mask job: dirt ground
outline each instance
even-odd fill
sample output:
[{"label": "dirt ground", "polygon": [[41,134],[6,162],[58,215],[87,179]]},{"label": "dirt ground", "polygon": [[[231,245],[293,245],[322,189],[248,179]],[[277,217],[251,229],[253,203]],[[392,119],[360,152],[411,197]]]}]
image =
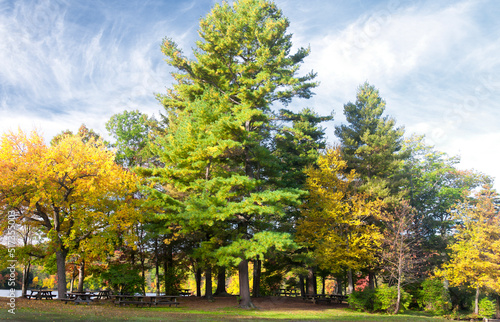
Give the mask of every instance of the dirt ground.
[{"label": "dirt ground", "polygon": [[[262,310],[284,310],[288,311],[303,310],[319,311],[336,308],[346,308],[348,304],[327,304],[325,303],[315,304],[303,300],[299,297],[281,297],[272,296],[268,297],[253,298],[252,301],[256,308]],[[204,298],[192,296],[187,297],[180,297],[177,301],[181,303],[179,307],[196,310],[208,311],[217,310],[224,308],[238,307],[237,297],[215,297],[213,301],[209,301]],[[16,307],[27,307],[36,309],[36,307],[73,305],[71,304],[64,304],[57,300],[29,300],[22,298],[16,298]],[[99,305],[112,306],[112,300],[107,300],[92,305]],[[8,298],[0,298],[1,307],[7,306],[8,302]]]}]

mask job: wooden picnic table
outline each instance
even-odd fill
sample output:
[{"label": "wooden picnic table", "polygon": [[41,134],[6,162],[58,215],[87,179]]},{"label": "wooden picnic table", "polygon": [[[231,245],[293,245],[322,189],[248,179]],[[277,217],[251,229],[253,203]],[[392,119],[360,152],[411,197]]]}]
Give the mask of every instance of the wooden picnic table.
[{"label": "wooden picnic table", "polygon": [[65,298],[60,299],[60,300],[65,302],[66,305],[68,301],[69,302],[74,302],[75,304],[76,305],[82,303],[90,304],[93,300],[91,298],[95,296],[94,292],[67,292]]},{"label": "wooden picnic table", "polygon": [[136,304],[136,306],[142,305],[141,306],[147,305],[150,306],[150,303],[145,302],[144,300],[145,296],[141,295],[123,295],[117,294],[119,295],[115,295],[115,300],[114,304],[117,305],[121,306],[127,304]]},{"label": "wooden picnic table", "polygon": [[95,299],[99,299],[97,300],[104,299],[110,299],[111,297],[111,291],[109,290],[100,290],[96,292]]},{"label": "wooden picnic table", "polygon": [[337,303],[341,303],[345,300],[347,300],[347,296],[339,294],[305,294],[305,295],[302,300],[306,300],[311,301],[315,304],[317,304],[320,302],[325,302],[330,303],[334,302]]},{"label": "wooden picnic table", "polygon": [[146,299],[147,301],[149,298],[150,305],[156,305],[154,306],[161,305],[169,305],[170,308],[173,304],[177,307],[180,303],[176,300],[181,296],[165,295],[161,295],[159,296],[147,296]]},{"label": "wooden picnic table", "polygon": [[300,291],[296,289],[279,289],[276,293],[277,296],[298,296],[300,295]]},{"label": "wooden picnic table", "polygon": [[330,298],[334,301],[335,301],[340,304],[341,303],[344,301],[347,301],[348,297],[347,295],[337,294],[330,294]]},{"label": "wooden picnic table", "polygon": [[149,306],[156,305],[154,306],[163,305],[167,305],[171,306],[174,305],[177,307],[180,303],[176,301],[179,296],[175,295],[157,295],[153,296],[135,295],[115,295],[115,300],[114,304],[121,306],[127,304],[134,304],[138,307],[139,306],[145,306],[145,305]]},{"label": "wooden picnic table", "polygon": [[33,299],[37,300],[46,299],[52,299],[56,296],[53,294],[52,295],[52,291],[46,290],[29,290],[31,294],[27,294],[26,297],[28,299]]}]

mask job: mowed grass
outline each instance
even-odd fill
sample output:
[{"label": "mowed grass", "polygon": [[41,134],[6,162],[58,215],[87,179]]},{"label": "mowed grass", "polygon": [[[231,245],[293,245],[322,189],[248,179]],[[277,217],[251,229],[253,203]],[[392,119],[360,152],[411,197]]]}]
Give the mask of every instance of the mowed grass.
[{"label": "mowed grass", "polygon": [[288,303],[280,307],[281,302],[277,302],[270,306],[249,310],[244,310],[235,306],[220,306],[227,305],[227,300],[211,303],[199,300],[195,301],[191,300],[185,301],[179,308],[160,307],[146,308],[126,307],[116,307],[110,302],[88,305],[64,304],[55,300],[36,301],[34,300],[16,299],[16,315],[8,313],[7,301],[3,298],[0,302],[3,312],[0,313],[0,320],[15,321],[242,321],[374,321],[446,321],[441,318],[426,316],[420,312],[416,313],[393,315],[371,314],[356,312],[344,307],[331,308],[327,305],[315,305],[311,303],[304,305],[298,302],[297,309],[293,308],[293,304]]}]

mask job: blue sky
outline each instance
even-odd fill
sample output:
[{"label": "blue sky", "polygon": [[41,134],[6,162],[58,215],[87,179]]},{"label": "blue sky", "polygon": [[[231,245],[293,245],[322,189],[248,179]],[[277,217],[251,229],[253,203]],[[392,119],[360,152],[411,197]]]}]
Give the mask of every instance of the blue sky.
[{"label": "blue sky", "polygon": [[[477,170],[499,178],[500,107],[500,4],[496,1],[465,0],[461,1],[409,1],[275,0],[290,20],[293,44],[298,47],[311,46],[311,54],[302,66],[302,72],[316,71],[321,84],[312,100],[295,100],[289,108],[296,110],[310,106],[321,114],[335,113],[335,120],[326,124],[329,142],[336,142],[332,127],[343,122],[343,104],[355,100],[356,87],[366,81],[376,86],[387,103],[386,112],[397,120],[397,124],[405,126],[407,134],[424,134],[428,143],[449,154],[462,156],[460,168]],[[158,115],[161,109],[153,94],[165,92],[171,83],[170,68],[163,60],[160,45],[164,37],[172,37],[188,54],[197,36],[198,21],[217,1],[210,0],[178,1],[143,0],[139,1],[14,0],[0,0],[0,133],[20,127],[26,131],[36,128],[48,139],[65,129],[75,130],[83,123],[106,136],[105,124],[113,114],[127,110],[138,109],[145,113]]]}]

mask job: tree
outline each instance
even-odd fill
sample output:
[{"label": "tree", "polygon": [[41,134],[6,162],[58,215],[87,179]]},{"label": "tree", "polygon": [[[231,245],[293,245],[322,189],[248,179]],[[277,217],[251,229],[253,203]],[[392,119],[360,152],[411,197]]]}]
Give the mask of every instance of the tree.
[{"label": "tree", "polygon": [[[37,227],[24,218],[24,214],[27,210],[24,206],[13,208],[0,204],[0,212],[7,214],[7,220],[0,220],[0,236],[4,237],[7,245],[11,248],[15,246],[15,260],[23,266],[22,275],[22,282],[21,286],[22,292],[22,297],[26,297],[26,293],[30,282],[31,270],[32,263],[37,259],[44,257],[41,247],[41,242],[44,236]],[[13,253],[7,253],[10,255]]]},{"label": "tree", "polygon": [[126,198],[135,188],[135,177],[114,163],[114,155],[106,148],[102,142],[91,139],[85,144],[79,136],[65,136],[52,146],[46,146],[41,136],[34,132],[28,135],[19,130],[19,133],[9,133],[2,136],[0,151],[0,202],[9,207],[18,207],[22,205],[28,209],[24,214],[25,218],[41,229],[47,235],[50,242],[50,250],[57,256],[58,297],[63,298],[66,293],[66,279],[65,260],[70,251],[78,249],[84,241],[104,231],[111,225],[119,225],[126,226],[133,218],[127,206]]},{"label": "tree", "polygon": [[[165,184],[168,177],[188,186],[188,179],[199,187],[171,189],[183,203],[175,203],[164,196],[168,185],[164,184],[157,198],[164,201],[166,206],[185,216],[186,220],[193,222],[201,216],[208,218],[205,224],[216,221],[225,221],[233,227],[229,245],[219,248],[217,253],[225,264],[231,263],[239,266],[241,307],[252,307],[248,281],[248,260],[259,255],[262,259],[266,250],[272,247],[283,247],[291,243],[289,234],[272,232],[270,224],[283,214],[283,204],[296,203],[300,194],[296,191],[281,189],[270,189],[263,174],[272,167],[273,156],[265,143],[269,135],[270,105],[277,100],[287,105],[294,97],[309,98],[312,94],[311,89],[317,85],[313,80],[316,74],[310,73],[304,76],[296,76],[301,62],[309,53],[308,49],[300,48],[296,54],[290,55],[292,45],[291,35],[286,33],[289,23],[275,4],[262,0],[241,0],[231,4],[217,4],[207,16],[201,20],[199,33],[201,40],[197,42],[193,60],[186,58],[172,40],[166,38],[162,47],[168,63],[179,71],[173,75],[177,82],[166,94],[158,97],[165,107],[169,131],[176,132],[179,128],[177,124],[185,124],[186,129],[194,129],[199,125],[182,119],[199,109],[208,110],[221,109],[225,111],[221,119],[208,119],[213,113],[203,116],[208,122],[202,126],[213,127],[211,132],[200,133],[200,138],[193,141],[187,140],[177,147],[163,147],[165,140],[155,142],[163,154],[171,154],[169,166],[151,172]],[[201,143],[206,153],[197,148]],[[177,175],[168,172],[178,171]],[[214,143],[215,135],[219,140]]]},{"label": "tree", "polygon": [[452,206],[465,200],[468,192],[485,184],[491,183],[491,179],[483,174],[468,170],[459,170],[455,167],[461,160],[457,157],[451,157],[431,146],[426,145],[423,136],[412,136],[404,141],[403,149],[408,156],[404,161],[403,171],[407,179],[404,186],[408,192],[406,197],[409,201],[411,206],[416,210],[415,217],[414,233],[421,237],[420,249],[417,253],[424,255],[425,267],[418,273],[419,277],[424,277],[449,259],[446,249],[451,240],[455,221],[449,210]]},{"label": "tree", "polygon": [[293,126],[282,126],[277,128],[277,133],[274,137],[274,149],[273,153],[279,160],[281,166],[279,170],[280,175],[277,178],[278,182],[276,184],[281,187],[290,187],[303,189],[306,182],[307,177],[304,170],[316,162],[322,150],[326,149],[325,130],[319,124],[326,121],[332,120],[334,116],[320,116],[309,108],[305,108],[298,113],[286,110],[281,110],[279,118],[286,122],[291,122]]},{"label": "tree", "polygon": [[[366,82],[358,88],[355,104],[350,102],[344,105],[344,114],[348,123],[335,127],[335,134],[340,138],[343,158],[347,161],[348,169],[354,169],[358,173],[361,183],[358,187],[358,191],[366,194],[372,201],[379,199],[384,201],[384,205],[381,209],[389,211],[397,205],[405,194],[405,190],[401,189],[403,182],[402,162],[407,156],[401,152],[404,129],[395,127],[395,120],[386,116],[382,116],[385,110],[385,101],[380,97],[379,92],[374,86]],[[374,266],[368,269],[370,289],[374,287],[374,271],[378,268]],[[375,218],[371,218],[371,223],[382,225]]]},{"label": "tree", "polygon": [[153,131],[157,126],[157,121],[153,118],[136,110],[134,111],[125,111],[121,113],[113,115],[106,124],[106,128],[110,134],[117,141],[111,146],[117,149],[116,154],[116,162],[121,165],[128,168],[132,168],[136,166],[144,166],[151,161],[150,158],[151,156],[148,147]]},{"label": "tree", "polygon": [[[92,140],[93,141],[97,141],[101,140],[101,139],[100,135],[93,130],[92,129],[88,129],[85,124],[82,124],[79,128],[77,134],[76,132],[77,137],[78,135],[84,143],[87,143]],[[63,131],[59,134],[53,137],[50,143],[52,145],[56,145],[63,139],[68,136],[72,136],[75,135],[72,131],[68,130],[64,130],[66,131]]]},{"label": "tree", "polygon": [[343,157],[347,162],[348,169],[355,169],[364,183],[360,189],[376,197],[393,199],[398,197],[400,181],[398,174],[400,174],[401,160],[405,158],[405,154],[399,153],[402,147],[404,128],[395,128],[395,120],[386,116],[382,116],[385,110],[385,101],[381,98],[377,89],[369,83],[365,83],[358,88],[356,103],[350,102],[344,105],[344,113],[348,124],[335,127],[335,133],[339,138],[341,142]]},{"label": "tree", "polygon": [[497,193],[486,185],[476,196],[475,200],[462,202],[456,205],[452,213],[457,222],[454,238],[455,242],[448,246],[451,252],[450,261],[443,265],[443,273],[452,285],[463,285],[471,287],[476,290],[474,313],[478,314],[478,307],[480,291],[483,287],[500,293],[500,213]]},{"label": "tree", "polygon": [[417,263],[421,258],[416,251],[416,246],[418,242],[415,232],[412,228],[415,223],[414,209],[409,206],[408,202],[403,202],[397,206],[394,212],[386,212],[384,220],[384,237],[382,243],[382,252],[381,256],[383,264],[383,270],[388,274],[390,279],[396,281],[397,297],[393,314],[399,314],[402,295],[402,288],[405,283],[416,281],[415,267]]},{"label": "tree", "polygon": [[[347,162],[341,158],[340,147],[326,149],[325,153],[319,156],[316,167],[311,166],[306,169],[307,179],[306,186],[309,193],[303,206],[303,217],[299,222],[297,229],[297,240],[311,245],[314,249],[315,257],[321,267],[337,272],[345,268],[350,270],[361,269],[371,262],[376,262],[375,254],[381,241],[381,236],[378,227],[368,221],[369,217],[379,215],[378,202],[370,202],[352,188],[358,178],[354,170],[347,171]],[[352,272],[349,276],[350,291],[353,290]]]}]

